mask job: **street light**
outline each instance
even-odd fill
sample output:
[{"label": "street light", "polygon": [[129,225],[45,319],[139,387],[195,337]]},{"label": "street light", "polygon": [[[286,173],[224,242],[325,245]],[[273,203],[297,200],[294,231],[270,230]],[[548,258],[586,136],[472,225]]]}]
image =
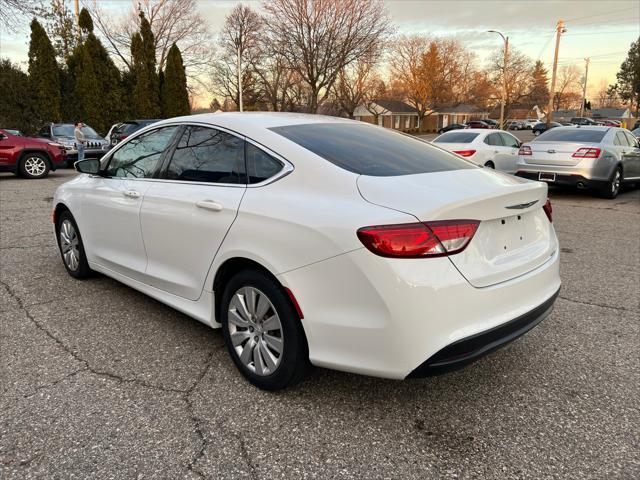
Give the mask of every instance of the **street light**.
[{"label": "street light", "polygon": [[504,45],[503,73],[503,97],[501,103],[500,124],[500,128],[504,130],[504,111],[507,98],[507,81],[506,77],[508,54],[508,48],[509,38],[504,36],[501,32],[494,30],[490,30],[486,33],[495,33],[499,35],[503,39]]}]

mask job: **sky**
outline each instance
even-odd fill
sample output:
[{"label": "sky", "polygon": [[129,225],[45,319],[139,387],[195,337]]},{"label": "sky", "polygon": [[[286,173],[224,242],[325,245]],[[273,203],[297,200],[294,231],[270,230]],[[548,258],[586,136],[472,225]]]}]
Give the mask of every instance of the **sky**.
[{"label": "sky", "polygon": [[[559,54],[559,65],[574,64],[583,70],[585,57],[590,57],[587,96],[595,96],[603,81],[610,84],[615,82],[615,75],[621,63],[626,57],[630,44],[640,36],[640,1],[635,0],[384,0],[385,6],[399,34],[421,33],[436,36],[453,36],[476,55],[481,66],[485,64],[489,54],[501,45],[501,37],[486,30],[497,30],[509,37],[510,48],[516,48],[535,60],[542,60],[550,71],[554,53],[556,21],[563,18],[567,32],[562,35]],[[12,32],[4,30],[0,32],[0,56],[9,58],[26,68],[29,18],[24,18],[22,31]],[[238,1],[198,0],[198,8],[214,34],[220,29],[227,14]],[[101,5],[116,15],[129,9],[132,0],[100,0]],[[259,1],[244,1],[256,9],[260,8]],[[204,95],[199,103],[208,102]]]}]

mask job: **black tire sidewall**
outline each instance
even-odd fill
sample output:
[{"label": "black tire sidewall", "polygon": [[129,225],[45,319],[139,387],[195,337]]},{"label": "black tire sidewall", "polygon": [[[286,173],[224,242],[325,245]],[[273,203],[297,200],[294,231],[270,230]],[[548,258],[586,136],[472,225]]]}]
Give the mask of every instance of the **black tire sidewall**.
[{"label": "black tire sidewall", "polygon": [[[613,172],[611,178],[607,183],[605,188],[601,192],[601,196],[605,198],[612,199],[616,198],[620,192],[622,188],[624,179],[624,175],[622,169],[618,166]],[[618,189],[614,192],[612,190],[612,185],[615,179],[616,172],[620,172],[620,176],[619,185]]]},{"label": "black tire sidewall", "polygon": [[[44,155],[39,153],[30,153],[23,156],[20,160],[19,167],[19,171],[20,175],[24,178],[31,179],[41,179],[47,177],[51,169],[50,163],[48,158]],[[28,159],[33,157],[37,157],[43,160],[45,164],[45,169],[44,173],[38,176],[35,176],[28,173],[25,168],[25,163]]]},{"label": "black tire sidewall", "polygon": [[[63,211],[56,220],[56,227],[55,231],[56,235],[56,239],[62,262],[67,272],[73,277],[79,279],[87,278],[91,274],[91,270],[88,264],[81,234],[73,216],[69,211]],[[69,268],[64,260],[61,247],[60,236],[60,228],[64,220],[69,220],[72,224],[78,237],[78,248],[80,256],[78,269],[74,271]]]},{"label": "black tire sidewall", "polygon": [[[267,390],[278,390],[296,383],[303,378],[305,371],[308,367],[308,349],[301,321],[282,288],[276,281],[260,271],[254,270],[246,270],[238,273],[225,286],[220,306],[220,318],[224,339],[228,352],[237,368],[249,382],[258,387]],[[240,360],[231,342],[228,321],[228,309],[232,297],[240,288],[249,286],[253,287],[264,293],[269,299],[278,313],[283,331],[283,351],[282,358],[278,367],[274,373],[267,376],[259,376],[245,367]]]}]

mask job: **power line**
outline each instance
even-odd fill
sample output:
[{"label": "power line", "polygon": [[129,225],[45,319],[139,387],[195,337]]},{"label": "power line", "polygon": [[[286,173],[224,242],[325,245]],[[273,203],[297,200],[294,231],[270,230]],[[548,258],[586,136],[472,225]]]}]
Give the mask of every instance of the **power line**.
[{"label": "power line", "polygon": [[595,32],[591,32],[575,33],[569,32],[565,35],[572,36],[593,35],[609,34],[634,33],[640,33],[640,30],[636,29],[632,30],[621,30],[613,31]]},{"label": "power line", "polygon": [[614,14],[638,9],[635,7],[630,7],[632,8],[628,8],[615,11],[607,12],[603,12],[598,14],[594,14],[586,16],[569,19],[565,20],[565,22],[573,22],[577,20],[587,19],[589,18],[600,17]]}]

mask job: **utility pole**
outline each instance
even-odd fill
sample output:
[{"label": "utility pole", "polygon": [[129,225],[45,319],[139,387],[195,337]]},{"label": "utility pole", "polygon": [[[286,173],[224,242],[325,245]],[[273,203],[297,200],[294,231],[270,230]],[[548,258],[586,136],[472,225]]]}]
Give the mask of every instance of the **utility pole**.
[{"label": "utility pole", "polygon": [[589,57],[588,57],[584,59],[585,61],[585,70],[583,86],[582,102],[579,116],[582,117],[584,116],[585,105],[586,99],[586,94],[587,82],[590,59]]},{"label": "utility pole", "polygon": [[488,33],[497,33],[502,37],[504,44],[503,69],[503,92],[501,101],[500,116],[500,120],[499,124],[501,129],[504,129],[504,116],[505,106],[507,99],[507,72],[508,54],[509,38],[504,36],[501,32],[493,30],[489,30]]},{"label": "utility pole", "polygon": [[552,80],[550,92],[550,96],[548,106],[548,111],[546,121],[546,129],[549,129],[552,120],[554,95],[556,82],[557,66],[561,34],[567,31],[564,27],[564,21],[560,19],[557,23],[556,30],[556,41],[553,65],[552,74]]}]

